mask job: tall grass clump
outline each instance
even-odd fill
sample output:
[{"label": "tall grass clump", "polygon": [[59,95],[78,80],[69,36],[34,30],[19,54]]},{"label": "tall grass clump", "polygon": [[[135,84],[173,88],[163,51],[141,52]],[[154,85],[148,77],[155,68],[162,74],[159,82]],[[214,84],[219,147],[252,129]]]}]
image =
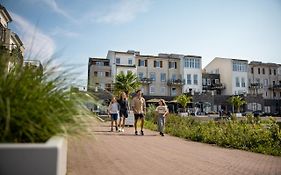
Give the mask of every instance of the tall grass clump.
[{"label": "tall grass clump", "polygon": [[[15,64],[8,72],[6,69],[5,64],[1,64],[0,71],[1,71],[0,78],[0,143],[10,142],[17,143],[44,142],[54,135],[56,135],[68,132],[78,128],[81,121],[77,115],[79,112],[79,101],[76,94],[71,92],[69,89],[69,83],[68,81],[70,77],[68,71],[60,71],[50,64],[53,61],[49,61],[41,68],[34,66],[24,66],[21,64]],[[1,55],[1,57],[5,57],[8,55]],[[8,58],[0,58],[2,60]]]}]

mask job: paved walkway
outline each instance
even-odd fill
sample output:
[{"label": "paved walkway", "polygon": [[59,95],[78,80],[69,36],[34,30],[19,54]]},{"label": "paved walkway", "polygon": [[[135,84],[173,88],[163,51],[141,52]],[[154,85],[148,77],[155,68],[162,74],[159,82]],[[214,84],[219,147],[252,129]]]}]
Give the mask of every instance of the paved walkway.
[{"label": "paved walkway", "polygon": [[109,132],[109,123],[89,122],[89,129],[96,136],[86,136],[73,138],[69,139],[68,154],[68,171],[67,175],[158,175],[178,175],[182,174],[199,175],[238,175],[249,175],[253,174],[260,175],[281,175],[281,158],[232,149],[226,149],[211,145],[188,141],[178,138],[166,135],[162,137],[156,132],[144,130],[146,136],[135,136],[133,127],[127,128],[124,133],[113,132]]}]

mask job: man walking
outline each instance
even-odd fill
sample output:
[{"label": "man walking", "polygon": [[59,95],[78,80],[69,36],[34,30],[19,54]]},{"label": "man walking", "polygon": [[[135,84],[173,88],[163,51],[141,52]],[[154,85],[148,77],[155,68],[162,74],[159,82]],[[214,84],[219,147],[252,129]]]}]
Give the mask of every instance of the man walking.
[{"label": "man walking", "polygon": [[144,118],[146,109],[146,105],[145,100],[142,96],[142,94],[141,90],[137,90],[136,92],[136,96],[133,98],[132,103],[132,107],[134,114],[135,122],[134,120],[135,131],[135,135],[138,135],[137,128],[137,123],[140,118],[141,121],[141,129],[140,134],[143,135],[144,135],[143,128],[144,122]]}]

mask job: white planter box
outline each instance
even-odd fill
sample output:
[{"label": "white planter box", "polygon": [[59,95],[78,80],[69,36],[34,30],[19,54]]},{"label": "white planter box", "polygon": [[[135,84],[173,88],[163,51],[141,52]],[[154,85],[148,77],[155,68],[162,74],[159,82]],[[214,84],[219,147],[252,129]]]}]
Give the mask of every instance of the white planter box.
[{"label": "white planter box", "polygon": [[45,143],[36,144],[31,143],[15,144],[14,143],[8,144],[0,144],[0,175],[66,175],[67,155],[67,142],[65,138],[57,136],[51,138]]},{"label": "white planter box", "polygon": [[128,116],[128,117],[125,121],[125,125],[128,126],[133,126],[134,124],[134,115],[133,111],[129,111]]}]

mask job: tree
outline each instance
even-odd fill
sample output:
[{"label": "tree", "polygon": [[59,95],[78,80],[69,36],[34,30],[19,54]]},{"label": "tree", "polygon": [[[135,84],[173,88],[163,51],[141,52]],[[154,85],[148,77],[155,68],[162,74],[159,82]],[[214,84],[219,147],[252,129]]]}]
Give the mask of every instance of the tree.
[{"label": "tree", "polygon": [[192,97],[190,96],[188,96],[184,94],[177,96],[175,100],[178,102],[176,103],[179,103],[184,109],[185,112],[186,110],[186,108],[187,104],[191,102]]},{"label": "tree", "polygon": [[246,105],[246,102],[242,97],[238,96],[233,96],[229,99],[229,103],[234,106],[239,114],[240,110],[240,106],[244,105],[245,103]]},{"label": "tree", "polygon": [[133,73],[130,71],[129,70],[127,74],[124,74],[122,71],[121,73],[116,75],[115,79],[114,88],[114,92],[118,94],[119,92],[123,91],[127,94],[129,94],[135,91],[139,88],[140,88],[141,84],[138,80],[137,76]]}]

